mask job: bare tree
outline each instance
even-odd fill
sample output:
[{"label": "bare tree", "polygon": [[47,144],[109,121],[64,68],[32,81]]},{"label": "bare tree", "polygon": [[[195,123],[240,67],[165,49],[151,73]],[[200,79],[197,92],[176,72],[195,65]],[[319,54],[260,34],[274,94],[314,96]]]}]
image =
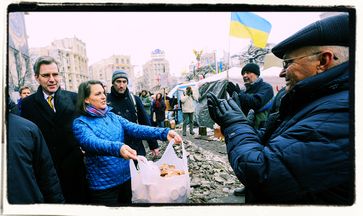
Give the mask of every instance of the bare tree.
[{"label": "bare tree", "polygon": [[259,48],[252,45],[254,44],[250,43],[246,50],[242,51],[241,54],[232,56],[233,59],[235,57],[239,59],[242,64],[253,63],[255,63],[261,65],[264,63],[264,56],[271,52],[271,44],[266,44],[268,45],[264,48]]}]

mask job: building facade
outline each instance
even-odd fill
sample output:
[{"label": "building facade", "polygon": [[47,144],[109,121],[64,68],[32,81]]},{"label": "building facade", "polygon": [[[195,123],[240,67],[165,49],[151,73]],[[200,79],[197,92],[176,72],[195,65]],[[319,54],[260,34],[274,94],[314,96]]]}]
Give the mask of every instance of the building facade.
[{"label": "building facade", "polygon": [[162,90],[160,89],[169,88],[171,84],[170,68],[169,63],[169,61],[165,59],[165,54],[164,50],[156,49],[151,52],[151,60],[150,60],[143,65],[143,81],[142,85],[143,89],[150,90],[148,91],[155,92]]},{"label": "building facade", "polygon": [[28,45],[25,24],[25,14],[21,12],[13,12],[9,14],[8,45],[8,80],[7,87],[8,85],[9,94],[12,100],[16,102],[19,97],[18,91],[21,87],[26,86],[30,87],[33,92],[37,86],[32,68]]},{"label": "building facade", "polygon": [[99,80],[103,82],[106,87],[106,91],[110,93],[110,88],[112,84],[112,77],[113,71],[118,70],[122,70],[127,71],[129,79],[128,77],[129,82],[128,86],[131,91],[134,91],[134,84],[135,82],[133,65],[131,64],[131,60],[130,56],[126,55],[112,55],[111,57],[102,60],[93,64],[89,67],[89,69],[92,79]]},{"label": "building facade", "polygon": [[59,64],[59,70],[62,78],[61,83],[61,87],[66,90],[77,92],[79,84],[91,78],[88,69],[88,60],[86,50],[86,44],[79,39],[75,37],[71,38],[66,38],[58,40],[53,41],[50,46],[30,49],[32,63],[34,63],[38,57],[45,55],[51,56],[56,59]]}]

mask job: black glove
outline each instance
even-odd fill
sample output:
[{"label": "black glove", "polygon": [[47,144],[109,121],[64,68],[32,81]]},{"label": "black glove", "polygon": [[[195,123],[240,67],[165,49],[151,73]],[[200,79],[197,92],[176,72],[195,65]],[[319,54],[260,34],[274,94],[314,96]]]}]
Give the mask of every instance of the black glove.
[{"label": "black glove", "polygon": [[[251,108],[246,117],[246,118],[249,123],[252,127],[254,126],[255,114],[254,110],[252,109]],[[232,99],[234,100],[241,110],[242,110],[242,105],[240,101],[239,96],[235,91],[232,95]]]},{"label": "black glove", "polygon": [[228,82],[227,87],[226,89],[229,95],[232,96],[233,92],[236,92],[237,94],[240,93],[241,89],[240,91],[240,88],[238,84],[235,85],[234,83],[230,82]]},{"label": "black glove", "polygon": [[207,97],[207,101],[209,113],[212,119],[219,125],[220,125],[223,131],[226,127],[238,122],[244,122],[248,123],[245,116],[238,106],[235,101],[231,99],[227,101],[227,100],[223,99],[219,99],[212,93],[208,93]]},{"label": "black glove", "polygon": [[246,118],[249,123],[252,127],[254,127],[255,117],[255,113],[253,109],[250,109],[248,113]]},{"label": "black glove", "polygon": [[232,99],[234,100],[241,110],[242,110],[241,104],[238,93],[237,92],[233,92],[233,94],[231,96]]}]

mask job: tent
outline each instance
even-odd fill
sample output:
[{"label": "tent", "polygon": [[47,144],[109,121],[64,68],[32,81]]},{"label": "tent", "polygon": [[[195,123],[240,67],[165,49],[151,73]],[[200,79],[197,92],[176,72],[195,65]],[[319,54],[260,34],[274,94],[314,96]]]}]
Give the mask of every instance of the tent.
[{"label": "tent", "polygon": [[[183,119],[182,119],[181,100],[180,102],[181,97],[184,93],[185,89],[189,86],[191,86],[193,90],[195,96],[198,100],[198,93],[197,82],[193,82],[179,84],[177,85],[172,89],[168,92],[168,97],[171,98],[175,98],[177,101],[177,107],[173,108],[173,116],[171,117],[169,112],[168,114],[168,118],[169,120],[173,119],[176,120],[177,123],[181,123]],[[197,106],[197,102],[196,101],[194,105]]]},{"label": "tent", "polygon": [[[195,121],[197,125],[202,126],[206,126],[213,129],[214,122],[210,118],[208,109],[207,104],[207,93],[212,92],[219,98],[227,98],[227,93],[225,89],[229,81],[236,83],[244,90],[244,86],[243,81],[241,74],[241,67],[231,67],[228,71],[224,71],[218,74],[211,75],[197,82],[192,82],[185,84],[178,85],[169,92],[168,96],[178,98],[178,103],[180,103],[180,97],[184,89],[188,86],[192,86],[193,90],[198,93],[198,100],[195,104],[196,109],[195,114]],[[264,81],[270,83],[273,87],[275,95],[278,90],[282,88],[285,83],[284,79],[280,78],[279,75],[282,69],[279,67],[271,67],[261,72],[261,77]],[[180,109],[178,118],[180,124],[181,120],[182,114]]]}]

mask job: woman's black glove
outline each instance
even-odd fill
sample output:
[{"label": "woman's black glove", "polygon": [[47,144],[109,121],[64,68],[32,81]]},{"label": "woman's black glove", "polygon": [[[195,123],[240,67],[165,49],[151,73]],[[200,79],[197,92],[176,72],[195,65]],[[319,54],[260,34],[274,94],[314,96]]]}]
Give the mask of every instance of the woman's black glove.
[{"label": "woman's black glove", "polygon": [[229,95],[230,96],[232,97],[233,92],[236,92],[237,94],[240,93],[241,89],[240,91],[240,88],[238,84],[235,85],[234,83],[230,82],[228,82],[227,87],[226,89]]},{"label": "woman's black glove", "polygon": [[219,99],[212,93],[208,93],[207,97],[207,101],[209,113],[211,117],[217,124],[221,126],[221,130],[232,124],[239,122],[245,122],[247,123],[246,117],[233,99],[229,99],[228,101],[224,99]]}]

